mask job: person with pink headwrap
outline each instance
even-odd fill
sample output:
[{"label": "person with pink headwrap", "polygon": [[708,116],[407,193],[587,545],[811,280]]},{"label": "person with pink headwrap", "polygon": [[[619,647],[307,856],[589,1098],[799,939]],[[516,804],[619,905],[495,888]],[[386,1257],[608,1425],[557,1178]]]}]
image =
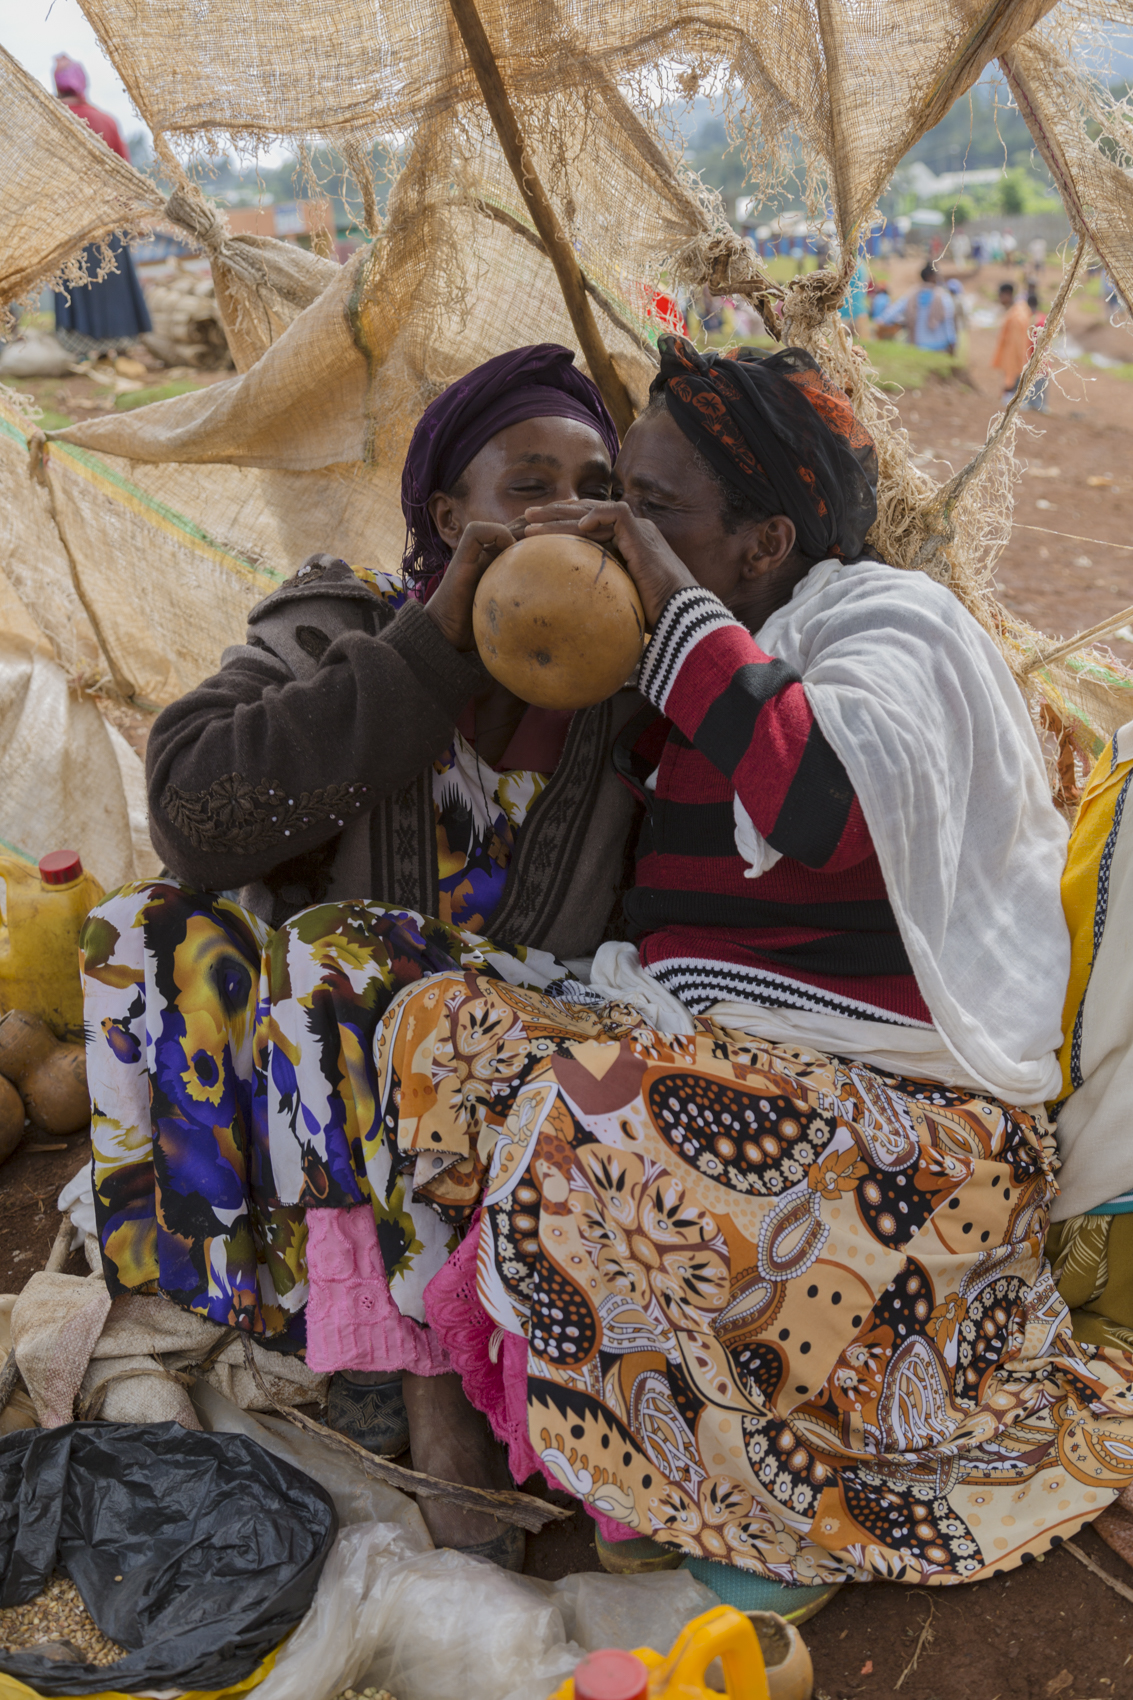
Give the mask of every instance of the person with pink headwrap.
[{"label": "person with pink headwrap", "polygon": [[[115,236],[107,244],[118,266],[103,279],[55,293],[56,335],[67,351],[82,358],[108,351],[130,347],[142,333],[152,329],[152,323],[128,247]],[[87,101],[88,81],[84,66],[64,53],[55,57],[53,72],[58,97],[79,120],[86,123],[116,153],[129,164],[130,156],[113,116]],[[86,271],[95,279],[99,269],[97,247],[87,247],[84,256]]]}]

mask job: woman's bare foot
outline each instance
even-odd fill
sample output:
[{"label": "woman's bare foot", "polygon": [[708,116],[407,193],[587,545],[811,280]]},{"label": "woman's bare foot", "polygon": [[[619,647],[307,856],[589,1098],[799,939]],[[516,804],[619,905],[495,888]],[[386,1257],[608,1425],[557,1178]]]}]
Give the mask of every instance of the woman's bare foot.
[{"label": "woman's bare foot", "polygon": [[[492,1436],[486,1417],[475,1410],[466,1398],[458,1374],[424,1377],[403,1373],[402,1388],[409,1421],[411,1449],[414,1469],[439,1478],[485,1489],[513,1489],[503,1447]],[[418,1504],[436,1547],[468,1548],[493,1539],[510,1527],[487,1514],[463,1509],[437,1497],[420,1497]]]}]

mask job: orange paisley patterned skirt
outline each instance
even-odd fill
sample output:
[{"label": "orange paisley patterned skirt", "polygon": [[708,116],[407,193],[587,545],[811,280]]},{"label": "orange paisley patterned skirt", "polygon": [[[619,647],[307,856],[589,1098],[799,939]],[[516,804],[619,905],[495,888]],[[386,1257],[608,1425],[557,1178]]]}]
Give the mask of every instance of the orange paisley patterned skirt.
[{"label": "orange paisley patterned skirt", "polygon": [[762,1044],[699,1019],[691,1037],[659,1036],[627,1005],[582,1006],[468,973],[439,974],[401,992],[382,1021],[376,1047],[388,1156],[450,1223],[479,1203],[478,1298],[500,1328],[526,1337],[529,1438],[547,1469],[595,1510],[661,1542],[797,1584],[877,1577],[951,1585],[992,1575],[1038,1557],[1097,1515],[1133,1477],[1133,1356],[1077,1343],[1042,1250],[1053,1192],[1054,1139],[1041,1118],[969,1092],[881,1073],[858,1062]]}]

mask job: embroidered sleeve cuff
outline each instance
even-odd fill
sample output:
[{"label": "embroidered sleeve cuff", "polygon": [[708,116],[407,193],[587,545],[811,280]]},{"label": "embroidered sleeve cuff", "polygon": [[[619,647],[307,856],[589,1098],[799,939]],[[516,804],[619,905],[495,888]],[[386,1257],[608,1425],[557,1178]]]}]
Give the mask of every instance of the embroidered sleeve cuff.
[{"label": "embroidered sleeve cuff", "polygon": [[675,592],[665,605],[644,656],[639,688],[648,701],[663,713],[672,687],[691,650],[710,632],[740,624],[716,596],[698,586],[690,586]]},{"label": "embroidered sleeve cuff", "polygon": [[483,689],[490,679],[478,656],[461,653],[453,648],[423,607],[417,601],[409,601],[399,611],[396,617],[381,633],[380,641],[394,648],[441,704],[445,705],[455,718],[471,697]]}]

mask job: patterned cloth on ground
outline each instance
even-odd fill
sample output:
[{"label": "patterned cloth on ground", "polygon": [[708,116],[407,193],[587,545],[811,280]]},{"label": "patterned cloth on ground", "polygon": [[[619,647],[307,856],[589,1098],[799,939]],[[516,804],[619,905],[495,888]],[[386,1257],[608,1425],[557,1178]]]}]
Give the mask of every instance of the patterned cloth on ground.
[{"label": "patterned cloth on ground", "polygon": [[501,1329],[528,1337],[528,1437],[544,1465],[588,1504],[641,1533],[793,1583],[876,1576],[935,1583],[978,1579],[1042,1553],[1098,1514],[1133,1476],[1133,1358],[1077,1345],[1042,1251],[1052,1193],[1053,1140],[1040,1119],[962,1090],[897,1078],[852,1062],[740,1040],[702,1017],[691,1037],[661,1037],[625,1005],[588,1008],[467,973],[441,975],[405,992],[385,1015],[377,1045],[390,1162],[416,1166],[418,1199],[435,1193],[450,1219],[457,1206],[452,1183],[430,1181],[416,1164],[431,1149],[467,1168],[469,1205],[484,1195],[478,1242],[478,1298]]}]

